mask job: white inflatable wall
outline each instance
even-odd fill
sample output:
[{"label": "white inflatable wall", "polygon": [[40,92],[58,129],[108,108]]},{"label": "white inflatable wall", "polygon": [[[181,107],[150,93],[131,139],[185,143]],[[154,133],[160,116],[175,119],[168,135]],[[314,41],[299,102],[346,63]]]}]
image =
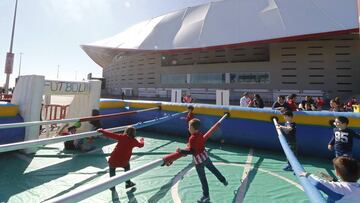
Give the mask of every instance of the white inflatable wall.
[{"label": "white inflatable wall", "polygon": [[[76,118],[88,116],[91,116],[92,110],[95,109],[99,109],[100,96],[101,90],[101,81],[97,80],[91,80],[90,82],[89,80],[90,86],[90,90],[89,94],[79,94],[75,95],[73,100],[69,107],[69,110],[67,116],[66,114],[66,118]],[[78,132],[90,131],[92,128],[91,124],[87,122],[83,122],[81,127],[82,128],[78,129]]]},{"label": "white inflatable wall", "polygon": [[[18,81],[12,97],[11,103],[18,105],[20,113],[24,120],[24,122],[37,121],[41,120],[40,119],[41,106],[42,100],[42,96],[44,92],[45,77],[36,75],[30,75],[26,76],[21,76]],[[30,126],[25,128],[25,140],[31,140],[38,139],[39,135],[39,126]],[[31,150],[26,150],[29,152]]]},{"label": "white inflatable wall", "polygon": [[[77,118],[91,115],[93,109],[99,109],[100,96],[101,90],[101,81],[97,80],[93,80],[86,82],[55,81],[45,80],[45,76],[31,75],[26,76],[21,76],[15,87],[11,103],[18,105],[20,114],[24,119],[25,122],[36,121],[40,121],[40,116],[42,100],[42,96],[44,95],[48,98],[52,95],[75,95],[68,112],[66,118]],[[39,138],[39,126],[26,127],[25,134],[25,141],[37,139]],[[80,131],[88,131],[93,127],[87,122],[82,124]]]}]

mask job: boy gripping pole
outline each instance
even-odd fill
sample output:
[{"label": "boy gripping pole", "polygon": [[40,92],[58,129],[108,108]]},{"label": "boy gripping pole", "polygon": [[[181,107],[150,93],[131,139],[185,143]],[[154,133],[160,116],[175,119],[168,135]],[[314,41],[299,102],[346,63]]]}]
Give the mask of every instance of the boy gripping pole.
[{"label": "boy gripping pole", "polygon": [[201,183],[203,192],[203,196],[197,202],[210,202],[209,188],[204,168],[206,167],[208,169],[216,176],[218,180],[226,186],[228,185],[228,183],[224,176],[223,176],[213,164],[208,155],[205,148],[205,144],[207,137],[202,134],[199,131],[201,124],[200,119],[192,119],[189,123],[189,131],[191,135],[188,142],[188,147],[184,149],[177,148],[177,152],[184,155],[191,154],[193,155],[193,160],[195,164],[195,167]]},{"label": "boy gripping pole", "polygon": [[[276,128],[280,129],[284,136],[290,148],[296,156],[297,152],[296,141],[296,124],[297,123],[293,122],[293,115],[292,111],[287,111],[283,113],[283,114],[285,121],[286,121],[284,125],[277,124],[276,127]],[[293,171],[291,164],[287,160],[287,166],[286,164],[283,168],[284,171]]]},{"label": "boy gripping pole", "polygon": [[313,174],[304,172],[299,175],[303,177],[307,177],[314,186],[328,195],[327,202],[347,202],[352,203],[359,202],[360,198],[360,184],[356,182],[360,179],[360,163],[354,159],[347,157],[341,156],[333,159],[333,163],[336,173],[336,175],[340,177],[341,181],[337,182],[323,180]]},{"label": "boy gripping pole", "polygon": [[[116,175],[116,167],[120,167],[124,168],[125,172],[130,170],[130,165],[129,161],[132,154],[132,150],[135,146],[136,147],[142,148],[144,145],[144,140],[142,137],[139,142],[135,137],[136,131],[134,127],[128,127],[124,132],[124,134],[119,134],[115,133],[102,129],[98,129],[97,131],[108,137],[113,139],[118,140],[118,142],[110,157],[108,162],[109,164],[109,169],[110,177],[112,177]],[[136,184],[129,180],[127,180],[125,186],[126,189],[135,186],[135,185]],[[110,190],[115,191],[115,187],[111,188],[110,189]]]}]

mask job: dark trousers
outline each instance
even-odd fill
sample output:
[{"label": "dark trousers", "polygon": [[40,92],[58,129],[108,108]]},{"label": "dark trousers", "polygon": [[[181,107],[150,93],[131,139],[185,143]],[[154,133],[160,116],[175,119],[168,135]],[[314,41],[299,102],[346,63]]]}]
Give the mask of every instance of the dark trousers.
[{"label": "dark trousers", "polygon": [[[290,148],[296,157],[297,157],[298,153],[297,154],[297,149],[296,142],[294,141],[288,141],[289,148]],[[289,161],[287,161],[289,166],[290,165],[291,165]]]},{"label": "dark trousers", "polygon": [[197,172],[202,186],[203,194],[204,197],[209,197],[209,189],[207,180],[205,172],[205,167],[213,173],[220,182],[224,183],[226,180],[225,178],[218,170],[213,164],[211,160],[209,158],[200,164],[196,164],[195,167]]},{"label": "dark trousers", "polygon": [[345,151],[346,152],[342,151],[339,151],[335,149],[335,155],[336,157],[343,156],[350,157],[351,159],[352,155],[352,151],[347,151],[349,152]]},{"label": "dark trousers", "polygon": [[[110,177],[112,177],[116,175],[116,168],[114,168],[110,166],[109,165],[109,169]],[[130,164],[126,165],[128,166],[123,167],[125,171],[125,172],[130,170]],[[127,179],[126,184],[130,184],[130,182],[132,181],[128,180]],[[114,188],[109,188],[112,189],[116,189]]]}]

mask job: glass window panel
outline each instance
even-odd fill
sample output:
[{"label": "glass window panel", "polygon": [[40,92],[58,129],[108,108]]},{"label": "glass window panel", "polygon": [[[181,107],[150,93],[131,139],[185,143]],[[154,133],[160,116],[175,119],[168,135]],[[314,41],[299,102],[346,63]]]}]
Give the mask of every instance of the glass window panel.
[{"label": "glass window panel", "polygon": [[187,75],[185,74],[162,74],[161,77],[161,83],[164,84],[186,84]]},{"label": "glass window panel", "polygon": [[225,73],[193,73],[195,74],[191,74],[190,79],[190,83],[193,84],[220,84],[225,83]]},{"label": "glass window panel", "polygon": [[267,72],[243,72],[241,73],[230,73],[230,81],[231,83],[250,84],[265,84],[270,83],[270,74]]}]

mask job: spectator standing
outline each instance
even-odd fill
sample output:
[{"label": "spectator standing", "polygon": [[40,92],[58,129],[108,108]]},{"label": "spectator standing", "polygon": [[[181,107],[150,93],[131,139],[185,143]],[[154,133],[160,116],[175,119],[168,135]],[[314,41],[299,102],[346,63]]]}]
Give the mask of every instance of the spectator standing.
[{"label": "spectator standing", "polygon": [[254,103],[254,107],[259,108],[264,108],[264,103],[262,99],[259,94],[254,94],[254,101],[253,99]]},{"label": "spectator standing", "polygon": [[323,107],[325,103],[323,98],[319,97],[317,97],[315,101],[315,106],[317,110],[322,110],[322,106]]},{"label": "spectator standing", "polygon": [[355,97],[351,97],[353,98],[349,100],[346,104],[345,106],[344,104],[344,109],[347,111],[353,111],[353,105],[359,104],[358,103]]},{"label": "spectator standing", "polygon": [[250,96],[249,98],[249,94],[248,92],[244,92],[243,95],[243,97],[241,97],[240,102],[240,107],[249,107],[249,105],[251,101]]},{"label": "spectator standing", "polygon": [[306,111],[312,111],[316,108],[312,105],[311,104],[311,103],[305,103],[304,108],[303,110]]},{"label": "spectator standing", "polygon": [[192,103],[193,101],[193,99],[190,94],[189,95],[185,95],[182,99],[182,102],[185,103]]},{"label": "spectator standing", "polygon": [[297,95],[295,94],[290,94],[287,98],[287,103],[291,111],[297,111],[297,107],[298,107],[296,103],[296,99]]},{"label": "spectator standing", "polygon": [[285,100],[285,96],[280,95],[279,97],[278,95],[277,101],[274,102],[272,106],[272,109],[282,111],[280,112],[284,112],[290,110],[289,106],[288,105]]},{"label": "spectator standing", "polygon": [[330,107],[329,111],[338,112],[339,112],[343,111],[341,107],[336,103],[334,99],[330,100],[330,104],[329,102]]},{"label": "spectator standing", "polygon": [[305,105],[306,103],[310,105],[311,107],[311,109],[315,109],[314,101],[311,96],[305,96],[305,99],[301,101],[301,102],[299,106],[300,109],[305,110],[306,110]]}]

